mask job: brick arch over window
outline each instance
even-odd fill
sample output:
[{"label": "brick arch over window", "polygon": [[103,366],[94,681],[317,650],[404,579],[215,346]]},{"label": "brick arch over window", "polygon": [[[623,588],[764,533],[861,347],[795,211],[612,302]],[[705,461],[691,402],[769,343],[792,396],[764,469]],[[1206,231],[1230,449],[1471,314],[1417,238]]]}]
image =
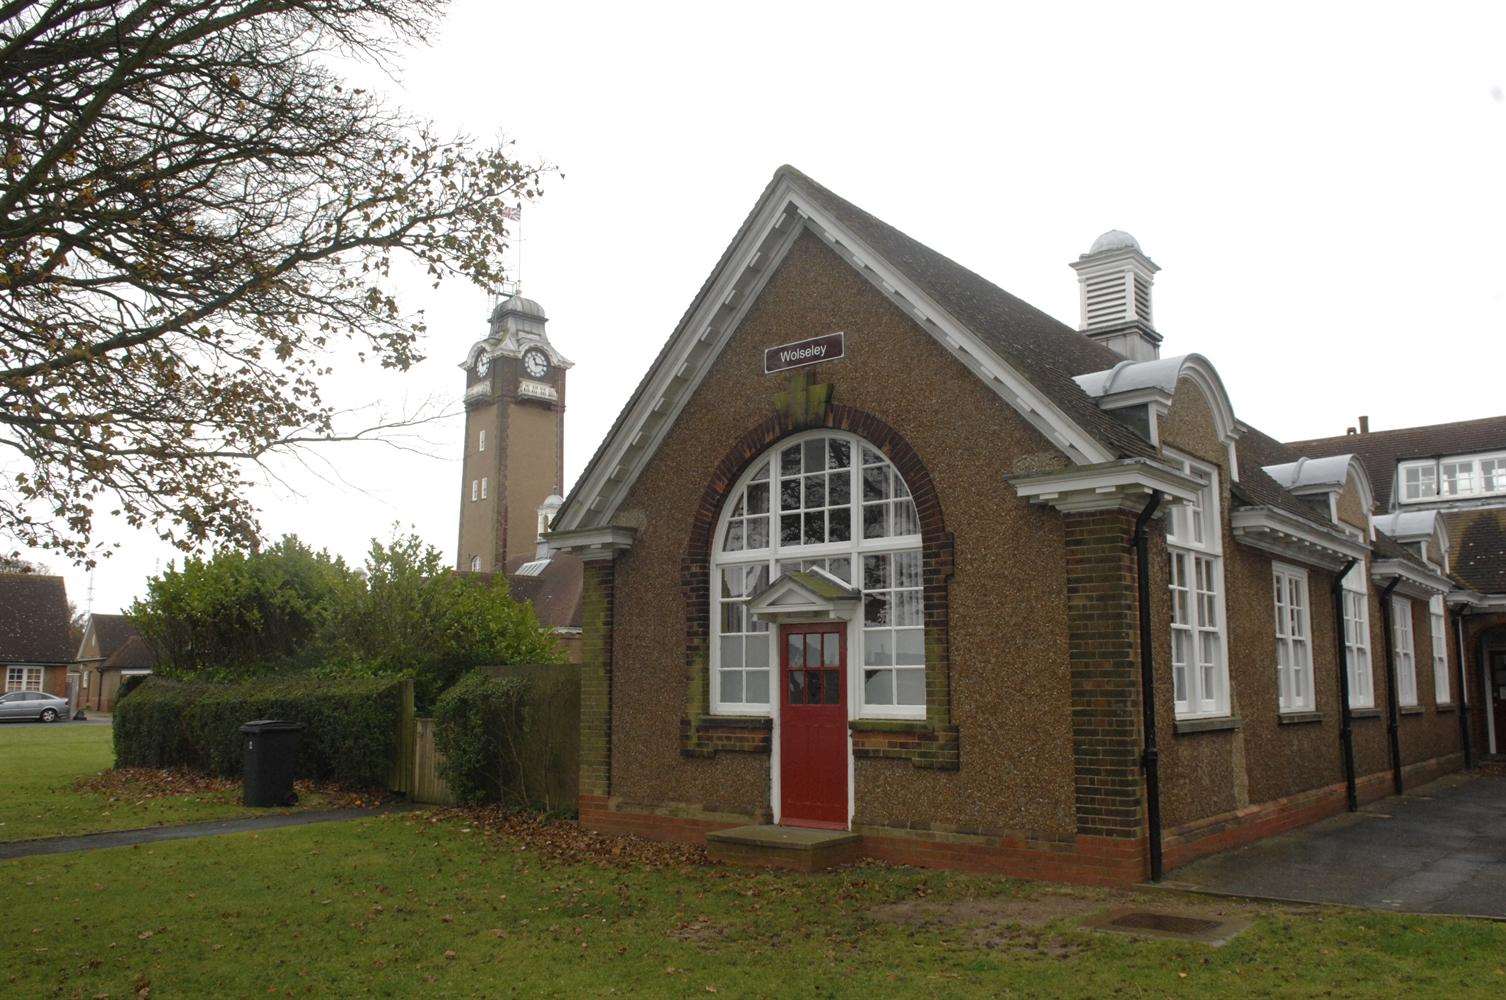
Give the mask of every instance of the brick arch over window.
[{"label": "brick arch over window", "polygon": [[688,757],[709,757],[720,751],[769,752],[771,741],[771,720],[718,718],[709,715],[710,562],[715,529],[730,492],[748,466],[793,433],[823,428],[851,432],[884,454],[904,478],[915,503],[922,542],[922,575],[926,671],[926,719],[922,721],[861,721],[853,731],[855,757],[908,759],[918,767],[955,770],[959,762],[958,736],[950,712],[949,584],[953,571],[953,537],[946,528],[941,503],[929,472],[908,440],[879,417],[852,407],[831,403],[820,419],[800,421],[780,412],[748,430],[722,457],[706,485],[694,515],[680,569],[687,624],[685,641],[688,700],[681,728],[681,752]]}]

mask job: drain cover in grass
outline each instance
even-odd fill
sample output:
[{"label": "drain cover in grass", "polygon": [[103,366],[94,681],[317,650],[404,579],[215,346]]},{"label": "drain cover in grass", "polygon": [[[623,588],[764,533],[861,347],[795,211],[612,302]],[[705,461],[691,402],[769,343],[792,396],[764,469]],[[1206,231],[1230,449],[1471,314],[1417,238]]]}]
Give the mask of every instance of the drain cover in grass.
[{"label": "drain cover in grass", "polygon": [[1119,908],[1085,921],[1085,926],[1103,930],[1196,941],[1216,946],[1222,945],[1249,926],[1250,921],[1246,919],[1214,919],[1160,911]]}]

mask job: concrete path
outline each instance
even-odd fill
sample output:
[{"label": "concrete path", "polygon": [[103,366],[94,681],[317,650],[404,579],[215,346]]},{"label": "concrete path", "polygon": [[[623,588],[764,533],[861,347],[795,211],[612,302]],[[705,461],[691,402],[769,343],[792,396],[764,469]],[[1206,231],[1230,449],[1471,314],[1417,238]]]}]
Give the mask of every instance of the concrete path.
[{"label": "concrete path", "polygon": [[1457,774],[1291,833],[1205,859],[1170,872],[1163,886],[1274,899],[1352,905],[1399,911],[1506,918],[1506,779],[1497,766],[1492,773]]},{"label": "concrete path", "polygon": [[106,832],[67,837],[46,838],[0,843],[0,861],[40,855],[77,852],[236,833],[359,819],[405,811],[418,807],[411,803],[401,802],[370,809],[343,809],[274,814],[180,825]]}]

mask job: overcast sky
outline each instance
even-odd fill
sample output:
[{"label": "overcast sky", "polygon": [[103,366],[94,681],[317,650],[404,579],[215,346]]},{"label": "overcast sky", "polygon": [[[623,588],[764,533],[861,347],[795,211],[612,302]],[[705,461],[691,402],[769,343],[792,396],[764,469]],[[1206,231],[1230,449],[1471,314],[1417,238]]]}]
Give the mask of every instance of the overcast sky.
[{"label": "overcast sky", "polygon": [[[525,4],[458,0],[430,48],[405,54],[393,99],[450,130],[515,139],[523,156],[554,162],[565,172],[525,214],[522,288],[547,308],[552,342],[578,365],[569,373],[565,478],[572,483],[776,167],[788,161],[850,200],[1076,327],[1076,278],[1067,265],[1107,228],[1126,228],[1159,265],[1154,306],[1165,354],[1202,352],[1220,369],[1239,417],[1283,439],[1340,433],[1364,412],[1378,429],[1504,413],[1503,169],[1506,165],[1506,5],[1266,4],[1223,14],[1217,5],[974,4]],[[453,559],[461,491],[459,418],[431,430],[431,456],[360,444],[330,449],[322,473],[292,465],[257,492],[269,537],[293,531],[358,563],[370,537],[410,524]],[[456,365],[484,330],[490,302],[475,289],[449,284],[436,295],[416,281],[404,304],[428,310],[428,359],[402,376],[346,365],[330,392],[336,403],[398,408],[439,393],[456,409],[464,378]],[[120,550],[93,574],[93,610],[120,610],[175,553],[152,538],[103,523]],[[84,608],[91,576],[45,557]]]}]

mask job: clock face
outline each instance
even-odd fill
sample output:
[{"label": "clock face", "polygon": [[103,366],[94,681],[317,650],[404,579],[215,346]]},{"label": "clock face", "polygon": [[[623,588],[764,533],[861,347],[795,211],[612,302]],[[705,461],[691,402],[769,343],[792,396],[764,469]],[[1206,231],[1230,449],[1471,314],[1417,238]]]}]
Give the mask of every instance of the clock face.
[{"label": "clock face", "polygon": [[549,361],[542,351],[530,350],[523,356],[523,366],[526,373],[532,378],[541,378],[549,372]]},{"label": "clock face", "polygon": [[485,377],[489,371],[490,365],[490,358],[483,354],[478,360],[475,367],[476,373],[478,377]]}]

